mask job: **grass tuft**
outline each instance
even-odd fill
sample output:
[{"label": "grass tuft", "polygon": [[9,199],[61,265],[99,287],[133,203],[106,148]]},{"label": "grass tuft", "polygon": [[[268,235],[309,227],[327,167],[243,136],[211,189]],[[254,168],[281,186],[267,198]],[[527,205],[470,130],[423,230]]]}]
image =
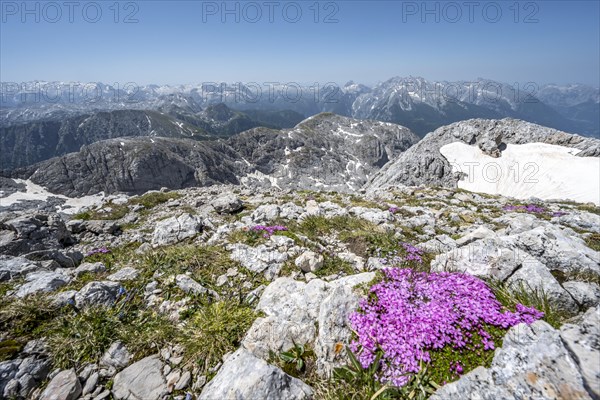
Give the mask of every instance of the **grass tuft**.
[{"label": "grass tuft", "polygon": [[173,200],[181,198],[181,195],[175,192],[150,192],[130,200],[128,204],[135,205],[143,205],[146,209],[150,209],[167,202]]},{"label": "grass tuft", "polygon": [[489,281],[488,285],[495,295],[498,301],[504,306],[513,311],[518,303],[529,307],[533,307],[538,310],[544,312],[544,316],[542,319],[557,329],[569,318],[573,316],[567,314],[563,311],[559,310],[553,305],[552,305],[548,296],[543,290],[534,289],[522,282],[517,285],[510,286],[505,283]]}]

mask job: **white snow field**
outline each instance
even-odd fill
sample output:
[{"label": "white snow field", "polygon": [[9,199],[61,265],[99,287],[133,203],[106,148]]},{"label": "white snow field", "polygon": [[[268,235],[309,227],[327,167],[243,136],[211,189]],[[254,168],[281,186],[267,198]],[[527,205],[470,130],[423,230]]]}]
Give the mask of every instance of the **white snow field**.
[{"label": "white snow field", "polygon": [[15,182],[20,183],[24,183],[26,186],[26,192],[16,192],[6,197],[0,198],[0,206],[6,207],[22,201],[33,200],[45,201],[50,197],[55,197],[67,200],[62,206],[57,207],[57,211],[66,214],[73,214],[78,213],[80,209],[97,203],[104,197],[104,193],[91,196],[86,196],[78,198],[72,198],[62,195],[54,194],[45,189],[45,188],[34,183],[29,180],[14,179]]},{"label": "white snow field", "polygon": [[453,165],[453,171],[462,171],[468,175],[458,182],[458,187],[473,192],[502,195],[522,199],[536,197],[545,200],[557,199],[581,202],[592,202],[600,206],[600,157],[575,157],[580,150],[567,147],[542,143],[531,143],[519,145],[508,144],[500,158],[493,158],[483,153],[478,147],[456,142],[440,147],[440,153]]}]

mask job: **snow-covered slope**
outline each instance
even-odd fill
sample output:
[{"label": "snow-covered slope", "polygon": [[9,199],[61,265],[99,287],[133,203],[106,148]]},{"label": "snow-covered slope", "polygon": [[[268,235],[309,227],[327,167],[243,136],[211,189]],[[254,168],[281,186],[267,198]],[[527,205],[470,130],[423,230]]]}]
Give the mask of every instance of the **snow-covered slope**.
[{"label": "snow-covered slope", "polygon": [[[77,197],[68,197],[63,195],[51,193],[43,187],[28,180],[15,179],[16,184],[25,184],[24,190],[15,191],[4,197],[0,197],[0,208],[9,207],[16,203],[29,202],[48,202],[49,198],[54,198],[61,205],[57,205],[56,210],[65,214],[74,214],[80,211],[81,209],[101,202],[104,197],[103,193],[89,196]],[[0,190],[0,196],[3,194]]]},{"label": "snow-covered slope", "polygon": [[[500,193],[523,197],[537,196],[547,198],[567,197],[584,198],[596,201],[599,195],[596,188],[596,197],[592,197],[591,192],[597,183],[600,155],[600,140],[575,135],[519,120],[507,119],[498,120],[473,119],[444,126],[429,134],[415,145],[382,168],[366,185],[367,190],[397,185],[428,185],[454,187],[468,184],[460,181],[465,173],[469,173],[469,165],[480,174],[487,173],[491,182],[496,179],[494,174],[499,169],[504,171],[502,180],[490,183],[476,179],[477,184],[468,189]],[[587,185],[588,194],[580,193],[583,189],[569,186],[578,179],[585,179],[581,185]],[[526,185],[526,178],[540,178],[544,183],[534,187]],[[463,163],[459,172],[454,160]],[[520,172],[515,184],[515,171]],[[481,164],[463,164],[471,161]],[[564,174],[574,175],[572,179]]]},{"label": "snow-covered slope", "polygon": [[461,172],[466,175],[458,182],[458,187],[469,191],[492,194],[499,194],[520,199],[535,197],[546,200],[555,199],[566,199],[581,202],[592,202],[600,206],[600,157],[576,157],[580,150],[567,147],[542,143],[507,144],[500,157],[494,158],[486,154],[479,148],[458,141],[441,147],[440,152],[450,163],[454,172]]}]

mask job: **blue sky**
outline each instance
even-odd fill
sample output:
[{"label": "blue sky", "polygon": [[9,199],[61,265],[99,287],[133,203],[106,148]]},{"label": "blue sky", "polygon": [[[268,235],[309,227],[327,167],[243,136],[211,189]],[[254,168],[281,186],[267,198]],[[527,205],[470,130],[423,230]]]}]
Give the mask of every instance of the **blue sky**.
[{"label": "blue sky", "polygon": [[[227,2],[226,7],[235,12],[223,15],[223,2],[183,1],[157,1],[119,2],[117,15],[114,1],[78,2],[71,11],[62,0],[54,2],[27,2],[29,14],[23,9],[22,1],[1,1],[0,64],[1,80],[16,82],[38,79],[42,80],[124,82],[170,84],[213,81],[294,82],[330,82],[343,83],[349,80],[370,84],[396,76],[420,76],[434,80],[469,80],[481,77],[507,82],[566,83],[582,83],[598,85],[600,77],[600,10],[598,1],[540,1],[534,2],[480,1],[470,9],[464,1],[449,2],[372,1],[287,1]],[[138,22],[125,23],[126,16],[133,14],[130,19]],[[432,12],[424,14],[423,3]],[[102,15],[96,16],[96,4]],[[257,17],[257,7],[263,16]],[[273,10],[271,23],[269,10]]]}]

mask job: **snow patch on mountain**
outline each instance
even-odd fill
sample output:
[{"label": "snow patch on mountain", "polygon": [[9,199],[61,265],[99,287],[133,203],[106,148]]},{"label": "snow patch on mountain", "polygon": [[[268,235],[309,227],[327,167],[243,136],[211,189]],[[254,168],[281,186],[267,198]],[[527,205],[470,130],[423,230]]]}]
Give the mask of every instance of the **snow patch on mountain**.
[{"label": "snow patch on mountain", "polygon": [[77,213],[83,208],[98,204],[104,199],[105,194],[101,193],[94,195],[73,198],[58,194],[51,193],[47,189],[28,180],[14,179],[15,183],[25,185],[25,191],[18,191],[0,199],[0,207],[8,207],[14,204],[27,201],[47,201],[52,197],[65,200],[64,204],[57,206],[57,212],[71,215]]},{"label": "snow patch on mountain", "polygon": [[535,197],[546,200],[555,199],[566,199],[582,202],[592,202],[600,206],[600,157],[575,157],[581,150],[563,146],[541,143],[507,144],[500,157],[494,158],[486,154],[478,147],[459,142],[454,142],[441,147],[440,152],[452,166],[454,172],[461,172],[467,175],[457,183],[459,188],[475,192],[504,195],[520,199]]}]

